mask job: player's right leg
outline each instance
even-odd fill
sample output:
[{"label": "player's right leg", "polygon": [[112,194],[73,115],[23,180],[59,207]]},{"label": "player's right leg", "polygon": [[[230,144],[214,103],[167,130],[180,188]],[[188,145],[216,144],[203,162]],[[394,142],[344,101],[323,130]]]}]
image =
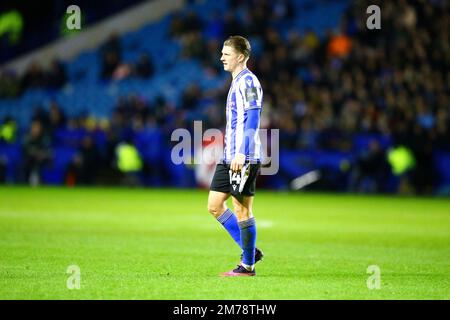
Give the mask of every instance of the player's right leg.
[{"label": "player's right leg", "polygon": [[211,190],[209,191],[208,202],[207,207],[209,212],[217,219],[218,218],[227,210],[226,202],[230,195],[229,193],[225,193]]},{"label": "player's right leg", "polygon": [[240,237],[240,232],[238,223],[237,218],[231,210],[227,208],[226,204],[226,200],[229,198],[230,194],[211,190],[209,193],[208,202],[208,210],[223,226],[239,246],[241,248]]}]

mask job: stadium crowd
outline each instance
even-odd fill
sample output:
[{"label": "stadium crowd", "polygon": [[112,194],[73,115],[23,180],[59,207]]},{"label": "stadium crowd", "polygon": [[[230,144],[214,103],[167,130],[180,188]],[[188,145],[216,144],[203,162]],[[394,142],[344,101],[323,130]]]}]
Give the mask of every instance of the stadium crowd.
[{"label": "stadium crowd", "polygon": [[[449,5],[445,1],[400,0],[379,4],[382,8],[381,30],[369,30],[366,26],[366,8],[373,2],[361,1],[349,7],[337,31],[330,31],[320,39],[311,29],[303,34],[291,29],[284,37],[275,29],[278,24],[289,22],[292,4],[288,1],[256,1],[258,5],[233,1],[233,12],[240,12],[244,18],[240,20],[229,14],[222,20],[216,16],[212,22],[206,22],[206,27],[211,27],[213,38],[206,43],[202,42],[200,34],[202,24],[192,12],[184,19],[174,20],[172,31],[175,37],[181,37],[186,53],[199,59],[212,69],[221,68],[216,61],[209,61],[220,44],[219,39],[228,34],[245,33],[262,42],[262,50],[250,63],[250,69],[260,76],[265,91],[264,102],[265,122],[268,127],[281,129],[281,147],[291,149],[319,149],[345,151],[352,149],[352,138],[359,133],[372,133],[387,137],[396,145],[404,145],[412,150],[417,165],[410,176],[410,181],[418,192],[430,191],[435,181],[432,153],[434,149],[450,150],[449,84],[450,80]],[[389,169],[383,161],[367,161],[365,153],[355,169],[368,175],[383,177]],[[385,151],[377,141],[372,141],[368,158],[386,161],[385,157],[379,157]],[[218,100],[223,102],[224,91]]]},{"label": "stadium crowd", "polygon": [[[353,147],[353,138],[356,134],[367,133],[385,137],[395,145],[404,145],[412,151],[417,164],[407,179],[416,192],[431,192],[436,178],[431,153],[436,149],[450,151],[450,80],[449,5],[446,1],[406,0],[383,2],[381,30],[368,30],[366,26],[366,7],[374,2],[361,1],[351,5],[345,13],[338,28],[320,36],[311,29],[301,33],[293,28],[282,34],[295,16],[291,0],[268,1],[258,0],[245,2],[230,0],[231,9],[225,16],[218,12],[208,19],[201,19],[194,11],[174,14],[169,32],[170,36],[182,45],[181,56],[201,61],[205,72],[213,76],[220,75],[222,68],[219,58],[222,42],[228,35],[243,34],[259,45],[248,65],[260,79],[264,90],[264,108],[262,124],[265,128],[280,128],[280,147],[286,149],[351,151]],[[102,162],[111,165],[115,146],[122,140],[145,127],[162,127],[167,135],[175,128],[191,126],[189,113],[197,109],[201,100],[206,96],[212,100],[211,109],[202,115],[209,126],[223,127],[224,118],[222,105],[226,98],[227,87],[206,91],[194,84],[186,87],[180,107],[172,105],[160,97],[153,101],[146,101],[136,96],[120,98],[109,121],[97,122],[86,115],[76,119],[67,119],[54,101],[48,112],[38,109],[23,144],[29,159],[33,153],[30,149],[34,138],[39,137],[39,145],[46,150],[51,147],[55,127],[83,128],[86,132],[103,131],[109,146],[99,153],[89,134],[78,147],[87,161],[74,160],[74,165],[85,166],[82,182],[91,183]],[[129,76],[148,77],[155,76],[151,59],[145,54],[133,65],[123,65],[120,60],[121,54],[120,38],[114,36],[100,50],[102,65],[101,78],[119,78]],[[361,175],[370,176],[377,187],[373,190],[382,191],[383,180],[389,170],[383,145],[374,139],[369,148],[353,166],[356,177],[348,188],[358,191]],[[20,82],[24,89],[34,86],[61,87],[66,81],[62,64],[55,61],[50,71],[44,73],[38,65],[33,65]],[[2,75],[0,92],[5,92],[4,87],[11,88],[12,76]],[[43,164],[48,158],[43,151],[38,157]]]}]

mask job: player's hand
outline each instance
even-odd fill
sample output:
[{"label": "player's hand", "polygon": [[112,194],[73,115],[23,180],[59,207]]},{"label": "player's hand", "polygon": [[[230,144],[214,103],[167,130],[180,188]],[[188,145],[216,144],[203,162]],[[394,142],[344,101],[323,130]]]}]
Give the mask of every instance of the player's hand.
[{"label": "player's hand", "polygon": [[237,172],[241,170],[245,162],[245,155],[240,153],[237,153],[235,157],[232,161],[230,165],[230,169],[235,172]]}]

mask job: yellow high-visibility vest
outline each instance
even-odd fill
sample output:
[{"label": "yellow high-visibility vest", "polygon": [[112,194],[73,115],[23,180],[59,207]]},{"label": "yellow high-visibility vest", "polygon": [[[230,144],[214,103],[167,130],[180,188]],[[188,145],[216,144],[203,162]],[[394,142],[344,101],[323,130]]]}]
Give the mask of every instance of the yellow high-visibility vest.
[{"label": "yellow high-visibility vest", "polygon": [[136,172],[142,170],[142,160],[140,155],[138,151],[135,146],[131,144],[122,143],[117,146],[116,152],[117,154],[117,161],[118,167],[121,172]]},{"label": "yellow high-visibility vest", "polygon": [[414,168],[415,164],[415,160],[411,150],[404,146],[398,146],[388,151],[388,161],[390,164],[394,175],[401,175],[410,169]]}]

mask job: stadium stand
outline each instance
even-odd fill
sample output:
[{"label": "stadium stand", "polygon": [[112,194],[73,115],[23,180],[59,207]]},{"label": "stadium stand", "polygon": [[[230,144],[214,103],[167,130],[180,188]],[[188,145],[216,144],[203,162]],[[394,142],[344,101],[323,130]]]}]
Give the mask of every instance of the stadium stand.
[{"label": "stadium stand", "polygon": [[[28,182],[23,165],[23,142],[32,121],[40,121],[51,141],[52,160],[42,169],[41,178],[45,184],[109,183],[113,171],[117,175],[115,147],[130,136],[145,162],[140,179],[142,185],[189,187],[195,186],[194,174],[189,166],[176,166],[170,160],[170,133],[176,128],[192,128],[192,120],[202,120],[206,128],[221,128],[224,122],[223,107],[230,76],[222,72],[219,57],[222,41],[230,34],[242,34],[249,37],[254,52],[249,66],[260,78],[265,91],[263,123],[265,128],[280,128],[280,169],[279,174],[260,180],[264,187],[286,190],[293,179],[313,170],[321,170],[322,178],[310,188],[335,191],[448,193],[450,184],[449,83],[448,4],[440,1],[393,1],[383,6],[382,30],[366,30],[365,23],[367,2],[291,0],[265,1],[229,1],[187,2],[184,8],[138,30],[121,36],[114,36],[94,50],[84,52],[69,62],[55,61],[53,68],[44,71],[37,63],[22,79],[3,71],[0,81],[0,119],[14,118],[19,129],[15,141],[0,141],[0,158],[6,173],[3,178],[6,183]],[[415,164],[400,174],[392,174],[388,152],[401,144],[411,150]],[[92,155],[85,149],[94,148],[97,165],[87,170],[94,179],[82,179],[81,169]],[[52,107],[60,116],[50,116]]]}]

